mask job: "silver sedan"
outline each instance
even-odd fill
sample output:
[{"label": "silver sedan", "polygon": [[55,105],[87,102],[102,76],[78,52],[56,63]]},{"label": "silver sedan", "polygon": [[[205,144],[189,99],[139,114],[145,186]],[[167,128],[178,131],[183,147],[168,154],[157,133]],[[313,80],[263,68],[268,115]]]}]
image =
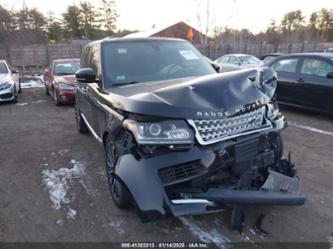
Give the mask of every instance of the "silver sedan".
[{"label": "silver sedan", "polygon": [[0,60],[0,102],[6,102],[8,101],[17,102],[18,93],[21,91],[19,76],[18,71],[11,69],[6,61],[2,60]]},{"label": "silver sedan", "polygon": [[261,61],[254,56],[246,54],[227,54],[216,59],[214,62],[221,66],[221,72],[227,72],[239,70],[244,69],[259,67],[263,65],[262,61]]}]

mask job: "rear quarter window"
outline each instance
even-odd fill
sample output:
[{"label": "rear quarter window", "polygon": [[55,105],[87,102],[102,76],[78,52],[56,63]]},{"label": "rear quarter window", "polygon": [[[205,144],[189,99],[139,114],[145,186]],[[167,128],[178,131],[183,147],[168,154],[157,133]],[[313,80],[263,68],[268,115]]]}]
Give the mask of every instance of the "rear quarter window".
[{"label": "rear quarter window", "polygon": [[305,58],[307,59],[304,59],[301,69],[301,74],[310,75],[320,77],[326,77],[328,73],[333,72],[333,66],[329,63],[323,60],[319,59]]}]

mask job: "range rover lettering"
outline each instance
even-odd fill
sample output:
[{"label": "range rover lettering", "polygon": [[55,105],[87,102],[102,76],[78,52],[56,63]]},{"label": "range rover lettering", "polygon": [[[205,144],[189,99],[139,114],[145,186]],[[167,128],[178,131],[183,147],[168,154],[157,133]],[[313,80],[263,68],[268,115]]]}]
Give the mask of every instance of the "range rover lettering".
[{"label": "range rover lettering", "polygon": [[306,199],[299,194],[299,181],[293,164],[287,159],[282,158],[282,140],[280,132],[285,126],[285,119],[279,111],[274,95],[276,86],[276,74],[268,68],[246,70],[222,74],[218,74],[202,55],[188,42],[180,39],[156,38],[108,38],[88,44],[84,49],[81,58],[81,69],[76,72],[76,89],[75,114],[78,131],[84,133],[90,131],[100,144],[104,147],[106,168],[112,199],[117,207],[126,208],[133,204],[137,209],[142,221],[148,221],[164,217],[206,213],[221,210],[226,204],[231,206],[233,211],[231,223],[232,227],[238,229],[242,228],[244,206],[255,204],[288,205],[302,205]]}]

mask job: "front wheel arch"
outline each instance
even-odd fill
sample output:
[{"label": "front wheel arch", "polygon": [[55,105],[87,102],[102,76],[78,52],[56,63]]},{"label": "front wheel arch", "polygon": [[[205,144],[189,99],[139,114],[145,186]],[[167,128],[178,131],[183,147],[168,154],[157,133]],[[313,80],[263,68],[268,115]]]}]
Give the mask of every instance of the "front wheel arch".
[{"label": "front wheel arch", "polygon": [[[121,209],[127,209],[131,207],[132,205],[136,205],[131,193],[128,187],[124,181],[115,173],[117,164],[116,160],[112,163],[113,167],[112,172],[108,162],[110,159],[109,148],[106,148],[110,145],[111,148],[111,144],[114,152],[112,157],[110,158],[113,162],[112,158],[116,158],[117,156],[116,149],[112,138],[106,131],[103,135],[103,141],[104,147],[106,172],[108,180],[108,183],[111,194],[111,196],[116,206]],[[118,190],[120,194],[120,197],[113,193],[113,188],[118,186]],[[115,180],[116,182],[117,186],[113,185]]]}]

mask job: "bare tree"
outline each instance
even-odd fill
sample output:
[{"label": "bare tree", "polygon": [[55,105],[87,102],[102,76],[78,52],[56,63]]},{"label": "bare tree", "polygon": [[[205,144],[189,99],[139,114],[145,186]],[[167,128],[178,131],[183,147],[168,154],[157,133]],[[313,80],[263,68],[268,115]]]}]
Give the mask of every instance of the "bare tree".
[{"label": "bare tree", "polygon": [[200,0],[198,1],[197,2],[197,6],[198,10],[197,13],[197,17],[198,25],[202,34],[200,38],[202,46],[203,45],[207,45],[208,43],[208,38],[210,34],[213,30],[215,26],[215,13],[212,11],[213,7],[211,0]]}]

